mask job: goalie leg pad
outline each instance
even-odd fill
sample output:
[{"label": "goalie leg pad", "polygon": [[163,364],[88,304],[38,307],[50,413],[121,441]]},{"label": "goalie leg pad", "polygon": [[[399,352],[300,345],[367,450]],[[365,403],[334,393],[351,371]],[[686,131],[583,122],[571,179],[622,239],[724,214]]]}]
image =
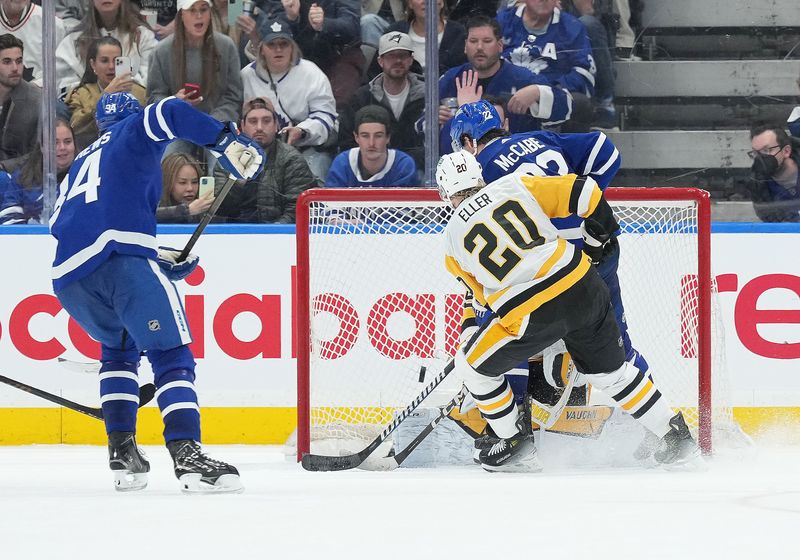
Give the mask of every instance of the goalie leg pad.
[{"label": "goalie leg pad", "polygon": [[517,408],[511,388],[504,375],[492,376],[484,375],[475,370],[468,362],[463,352],[459,349],[455,358],[455,369],[472,395],[482,415],[500,437],[511,437],[519,431],[516,425],[517,415]]},{"label": "goalie leg pad", "polygon": [[663,437],[670,429],[669,421],[675,414],[672,410],[659,390],[651,375],[647,375],[628,362],[624,362],[621,367],[614,371],[607,373],[595,374],[588,376],[590,383],[614,399],[618,405],[658,437]]}]

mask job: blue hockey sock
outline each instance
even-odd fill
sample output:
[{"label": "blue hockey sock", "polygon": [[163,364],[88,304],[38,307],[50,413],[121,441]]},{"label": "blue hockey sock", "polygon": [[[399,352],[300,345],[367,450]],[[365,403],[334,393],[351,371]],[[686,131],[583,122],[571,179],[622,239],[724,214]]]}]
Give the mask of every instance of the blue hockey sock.
[{"label": "blue hockey sock", "polygon": [[164,437],[166,442],[185,439],[200,441],[200,419],[198,401],[194,385],[194,361],[187,346],[165,351],[148,350],[148,356],[152,365],[157,389],[156,398],[164,423]]},{"label": "blue hockey sock", "polygon": [[139,402],[139,387],[137,371],[138,367],[138,350],[132,351],[111,350],[104,348],[101,367],[99,372],[101,404],[107,433],[115,431],[136,432],[136,421]]}]

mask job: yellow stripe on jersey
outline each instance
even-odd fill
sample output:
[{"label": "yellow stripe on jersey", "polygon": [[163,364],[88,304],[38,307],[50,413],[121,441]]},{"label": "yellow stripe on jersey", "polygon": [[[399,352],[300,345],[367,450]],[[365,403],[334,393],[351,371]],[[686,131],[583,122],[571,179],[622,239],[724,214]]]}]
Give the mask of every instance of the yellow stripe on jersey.
[{"label": "yellow stripe on jersey", "polygon": [[489,404],[483,404],[480,400],[476,400],[479,409],[483,412],[492,412],[502,408],[506,406],[512,401],[514,397],[513,392],[509,386],[505,394],[498,400],[493,403]]},{"label": "yellow stripe on jersey", "polygon": [[474,308],[470,305],[465,305],[463,308],[462,317],[462,322],[464,321],[463,320],[474,319],[476,318],[476,314]]},{"label": "yellow stripe on jersey", "polygon": [[510,286],[500,290],[488,296],[487,299],[488,305],[494,310],[493,304],[498,300],[504,296],[508,290],[514,286]]},{"label": "yellow stripe on jersey", "polygon": [[625,411],[629,411],[639,403],[646,395],[650,393],[654,386],[653,381],[648,379],[647,383],[643,387],[638,393],[624,404],[623,403],[622,407]]},{"label": "yellow stripe on jersey", "polygon": [[498,321],[494,321],[492,325],[481,333],[478,339],[469,350],[467,357],[468,363],[473,366],[481,361],[481,359],[485,354],[493,349],[505,339],[511,339],[516,338],[516,333],[511,332]]},{"label": "yellow stripe on jersey", "polygon": [[528,191],[536,200],[546,215],[551,218],[556,217],[566,217],[570,215],[569,204],[573,186],[577,177],[574,173],[563,176],[549,177],[527,176],[529,175],[520,176],[521,181]]},{"label": "yellow stripe on jersey", "polygon": [[[579,177],[573,173],[564,176],[552,177],[520,176],[521,181],[528,191],[536,200],[546,215],[551,218],[560,218],[567,217],[576,213],[581,217],[585,217],[593,213],[602,198],[602,191],[592,178],[586,177],[579,181]],[[570,200],[576,200],[582,202],[577,205],[577,212],[572,211],[570,207]]]},{"label": "yellow stripe on jersey", "polygon": [[478,301],[479,304],[486,306],[487,302],[483,286],[476,280],[474,276],[463,270],[456,260],[451,255],[445,255],[445,267],[452,275],[464,281],[473,293],[474,298]]},{"label": "yellow stripe on jersey", "polygon": [[519,322],[524,318],[532,313],[542,305],[558,296],[566,291],[578,282],[589,271],[591,264],[587,256],[582,255],[578,264],[574,269],[549,287],[541,291],[537,290],[538,286],[534,285],[525,292],[531,293],[531,297],[527,298],[523,303],[505,313],[501,318],[502,325],[511,325]]},{"label": "yellow stripe on jersey", "polygon": [[[596,182],[592,181],[592,190],[589,202],[588,207],[585,212],[579,213],[580,217],[585,218],[593,213],[600,201],[603,194]],[[587,177],[587,181],[584,188],[589,188],[589,182]]]},{"label": "yellow stripe on jersey", "polygon": [[539,279],[547,275],[555,264],[562,258],[567,248],[567,242],[563,239],[558,239],[557,244],[558,246],[551,256],[545,262],[536,274],[535,273],[534,279]]}]

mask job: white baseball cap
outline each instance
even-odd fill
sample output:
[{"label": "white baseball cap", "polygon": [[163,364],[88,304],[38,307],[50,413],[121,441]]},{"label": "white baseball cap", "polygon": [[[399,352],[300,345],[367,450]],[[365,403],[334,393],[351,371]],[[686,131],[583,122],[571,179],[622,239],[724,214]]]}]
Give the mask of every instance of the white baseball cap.
[{"label": "white baseball cap", "polygon": [[378,52],[380,56],[392,51],[399,50],[406,50],[413,53],[413,44],[409,35],[402,32],[390,32],[381,36],[379,43],[379,47]]},{"label": "white baseball cap", "polygon": [[197,2],[204,2],[210,6],[212,6],[212,0],[177,0],[177,10],[189,9]]}]

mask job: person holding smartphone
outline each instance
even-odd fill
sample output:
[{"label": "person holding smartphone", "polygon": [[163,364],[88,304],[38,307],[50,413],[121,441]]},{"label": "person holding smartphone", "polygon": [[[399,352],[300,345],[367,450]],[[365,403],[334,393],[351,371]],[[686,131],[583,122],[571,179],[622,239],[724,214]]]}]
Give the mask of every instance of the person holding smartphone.
[{"label": "person holding smartphone", "polygon": [[109,36],[94,40],[90,45],[87,54],[85,69],[79,85],[71,91],[66,100],[72,114],[70,122],[75,134],[76,145],[79,151],[93,142],[99,135],[95,119],[95,109],[97,102],[103,93],[129,92],[143,105],[146,100],[146,92],[144,86],[136,81],[132,75],[131,61],[129,57],[122,57],[122,46],[116,38]]},{"label": "person holding smartphone", "polygon": [[176,32],[159,43],[153,55],[147,87],[150,103],[155,102],[172,95],[220,120],[227,121],[236,120],[242,101],[242,90],[238,52],[230,37],[213,31],[211,24],[213,3],[209,0],[177,0],[178,13],[175,20]]},{"label": "person holding smartphone", "polygon": [[[187,223],[198,222],[214,201],[214,186],[213,177],[203,177],[200,162],[188,154],[176,153],[165,157],[161,163],[163,183],[162,194],[156,216],[159,223]],[[200,192],[202,179],[210,179],[210,192]]]},{"label": "person holding smartphone", "polygon": [[[211,23],[212,2],[208,0],[177,0],[178,11],[175,21],[176,31],[158,44],[152,56],[147,85],[148,103],[155,103],[172,95],[196,108],[221,121],[237,121],[243,98],[239,56],[236,46],[230,38],[213,30]],[[194,152],[195,148],[187,142],[176,141],[168,147],[166,155],[177,152]]]}]

